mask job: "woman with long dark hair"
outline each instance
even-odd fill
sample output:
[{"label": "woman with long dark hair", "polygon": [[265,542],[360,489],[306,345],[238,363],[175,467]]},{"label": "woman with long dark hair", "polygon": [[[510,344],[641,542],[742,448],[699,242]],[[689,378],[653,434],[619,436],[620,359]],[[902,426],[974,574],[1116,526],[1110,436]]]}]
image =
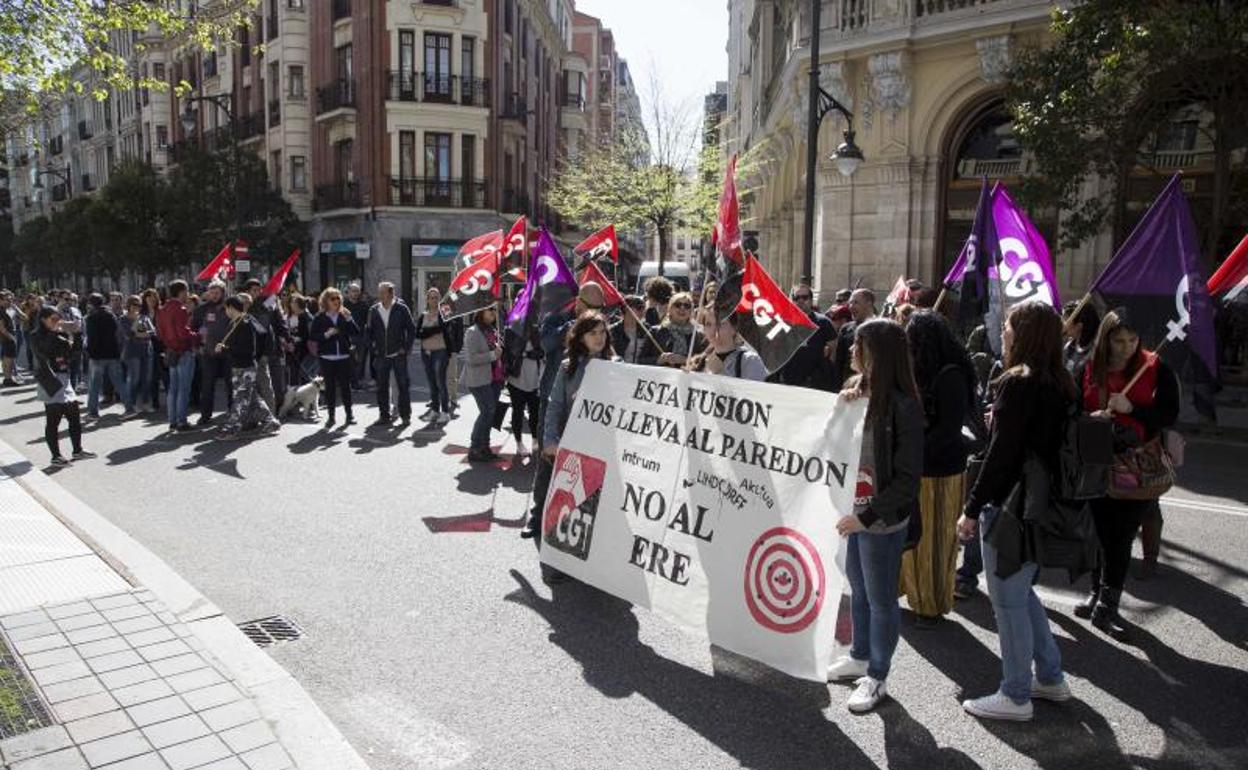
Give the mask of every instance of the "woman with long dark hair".
[{"label": "woman with long dark hair", "polygon": [[[1138,331],[1122,307],[1106,314],[1100,325],[1090,357],[1085,366],[1082,388],[1083,406],[1090,412],[1114,421],[1114,452],[1121,452],[1154,439],[1177,420],[1179,409],[1178,381],[1172,369],[1154,353],[1142,348]],[[1102,569],[1093,572],[1090,596],[1074,610],[1077,616],[1091,619],[1094,626],[1119,641],[1129,641],[1130,634],[1118,612],[1121,594],[1130,562],[1133,542],[1142,524],[1155,520],[1156,542],[1160,542],[1160,510],[1156,500],[1119,499],[1104,497],[1092,501],[1091,510],[1102,553]]]},{"label": "woman with long dark hair", "polygon": [[[497,459],[498,455],[491,450],[490,435],[494,414],[505,379],[505,374],[501,360],[502,348],[496,325],[496,312],[492,306],[475,312],[473,324],[466,329],[464,337],[464,349],[466,356],[466,368],[464,382],[470,390],[478,409],[478,415],[472,429],[468,457],[472,462],[484,462]],[[439,418],[439,424],[446,422]]]},{"label": "woman with long dark hair", "polygon": [[901,584],[919,628],[930,628],[953,608],[958,549],[957,524],[965,494],[964,481],[969,444],[961,432],[969,410],[975,408],[976,376],[968,353],[944,318],[933,310],[919,310],[911,314],[906,330],[925,418],[923,473],[919,497],[922,534],[915,548],[906,552],[902,561]]},{"label": "woman with long dark hair", "polygon": [[834,662],[827,673],[829,681],[853,680],[858,685],[846,704],[852,713],[872,711],[887,695],[886,681],[899,637],[900,625],[898,587],[902,556],[913,519],[917,516],[920,481],[923,468],[923,415],[914,379],[909,348],[903,328],[891,320],[873,319],[858,326],[850,352],[852,368],[857,374],[840,394],[847,400],[868,398],[854,511],[837,522],[838,533],[846,539],[846,572],[851,588],[852,644],[848,655]]},{"label": "woman with long dark hair", "polygon": [[550,394],[544,418],[542,450],[544,456],[553,462],[577,392],[582,382],[589,361],[596,358],[609,360],[614,357],[609,338],[608,326],[604,316],[599,311],[590,310],[581,314],[572,325],[566,336],[566,356],[561,363]]},{"label": "woman with long dark hair", "polygon": [[[168,391],[169,373],[164,357],[164,345],[158,334],[151,337],[152,355],[147,372],[148,376],[139,388],[147,395],[149,412],[155,412],[159,407],[159,396],[162,383]],[[160,294],[155,288],[147,288],[141,294],[141,314],[149,318],[154,326],[162,301]]]},{"label": "woman with long dark hair", "polygon": [[74,460],[91,458],[96,455],[83,449],[79,401],[70,377],[70,359],[74,352],[73,336],[67,325],[63,326],[61,317],[54,307],[42,307],[37,312],[38,325],[29,342],[34,354],[34,374],[37,384],[37,396],[45,407],[45,441],[51,453],[52,466],[66,466],[70,462],[60,453],[59,430],[61,421],[65,420],[68,424]]},{"label": "woman with long dark hair", "polygon": [[1043,608],[1032,587],[1040,567],[1017,511],[1000,507],[1023,477],[1024,462],[1030,455],[1039,459],[1051,472],[1056,469],[1065,420],[1079,393],[1063,362],[1062,319],[1049,305],[1030,301],[1011,308],[1002,334],[1004,372],[994,383],[997,394],[991,412],[989,445],[982,466],[957,526],[963,540],[974,536],[978,519],[984,570],[997,623],[1003,672],[1000,688],[991,695],[963,702],[964,710],[980,718],[1025,721],[1032,719],[1032,698],[1063,701],[1071,696],[1062,672],[1060,655]]},{"label": "woman with long dark hair", "polygon": [[419,341],[420,355],[430,390],[429,409],[419,418],[443,425],[450,421],[451,415],[448,385],[448,372],[451,342],[449,324],[443,320],[440,312],[441,292],[437,287],[430,287],[426,293],[426,307],[416,318],[416,335]]}]

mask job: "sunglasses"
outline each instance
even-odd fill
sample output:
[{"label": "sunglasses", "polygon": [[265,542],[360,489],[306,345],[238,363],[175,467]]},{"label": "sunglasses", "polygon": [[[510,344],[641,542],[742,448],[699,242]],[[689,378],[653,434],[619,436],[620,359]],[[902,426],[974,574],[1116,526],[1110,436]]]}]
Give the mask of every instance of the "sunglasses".
[{"label": "sunglasses", "polygon": [[692,303],[688,302],[675,302],[677,303],[672,303],[671,307],[678,309],[692,309]]}]

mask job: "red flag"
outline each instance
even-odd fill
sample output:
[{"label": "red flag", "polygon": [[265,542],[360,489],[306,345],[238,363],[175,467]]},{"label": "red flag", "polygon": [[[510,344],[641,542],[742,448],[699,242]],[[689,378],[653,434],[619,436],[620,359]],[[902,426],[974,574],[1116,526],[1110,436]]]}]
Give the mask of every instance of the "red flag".
[{"label": "red flag", "polygon": [[300,255],[300,249],[295,248],[280,268],[274,272],[267,283],[263,288],[261,296],[275,295],[280,293],[284,286],[287,278],[290,272]]},{"label": "red flag", "polygon": [[740,299],[735,309],[738,333],[761,357],[769,374],[781,368],[818,328],[775,282],[752,255],[746,255],[744,271],[730,280],[740,280]]},{"label": "red flag", "polygon": [[613,263],[618,264],[619,256],[619,246],[614,225],[609,225],[584,240],[573,249],[574,253],[581,255],[586,259],[592,261],[609,257]]},{"label": "red flag", "polygon": [[477,236],[466,241],[460,248],[457,260],[460,265],[465,268],[471,266],[486,254],[496,252],[503,247],[503,233],[501,229],[492,232]]},{"label": "red flag", "polygon": [[523,267],[527,264],[528,244],[527,218],[522,215],[511,227],[506,236],[501,242],[503,269],[509,272],[515,268]]},{"label": "red flag", "polygon": [[231,244],[227,242],[213,259],[195,278],[199,281],[208,281],[218,278],[225,280],[234,277],[234,267],[231,252]]},{"label": "red flag", "polygon": [[1207,288],[1210,295],[1225,294],[1224,300],[1231,301],[1248,288],[1248,234],[1239,243],[1208,281]]},{"label": "red flag", "polygon": [[742,238],[739,219],[739,207],[735,183],[735,170],[737,159],[735,153],[730,160],[725,175],[724,187],[719,200],[718,218],[712,236],[712,241],[718,254],[722,255],[726,261],[740,268],[743,264]]},{"label": "red flag", "polygon": [[582,286],[591,281],[601,286],[604,294],[604,307],[609,308],[624,305],[624,299],[614,285],[594,262],[589,261],[578,277],[578,285]]},{"label": "red flag", "polygon": [[886,299],[884,304],[894,306],[912,302],[912,294],[904,276],[899,276]]},{"label": "red flag", "polygon": [[455,277],[449,287],[443,303],[443,315],[447,320],[472,313],[494,305],[499,300],[499,276],[500,256],[497,251],[489,251],[468,267],[460,271]]}]

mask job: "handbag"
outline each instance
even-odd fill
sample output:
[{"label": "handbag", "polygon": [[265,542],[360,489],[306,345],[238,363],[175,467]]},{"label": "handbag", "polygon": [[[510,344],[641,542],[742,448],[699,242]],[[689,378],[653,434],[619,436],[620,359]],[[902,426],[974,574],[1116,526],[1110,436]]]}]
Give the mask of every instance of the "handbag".
[{"label": "handbag", "polygon": [[1154,500],[1165,494],[1174,484],[1176,480],[1174,465],[1159,435],[1141,444],[1115,454],[1110,473],[1109,497],[1116,499],[1137,500]]}]

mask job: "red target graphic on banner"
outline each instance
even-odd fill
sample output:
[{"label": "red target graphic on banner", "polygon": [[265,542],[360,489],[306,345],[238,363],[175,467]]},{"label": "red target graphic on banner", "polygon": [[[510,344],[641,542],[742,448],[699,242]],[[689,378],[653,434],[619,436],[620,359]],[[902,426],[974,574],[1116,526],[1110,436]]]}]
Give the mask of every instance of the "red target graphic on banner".
[{"label": "red target graphic on banner", "polygon": [[744,585],[746,603],[755,621],[764,627],[779,633],[796,633],[805,629],[818,617],[826,592],[825,571],[815,546],[806,536],[789,527],[777,527],[764,532],[751,547],[745,564]]}]

